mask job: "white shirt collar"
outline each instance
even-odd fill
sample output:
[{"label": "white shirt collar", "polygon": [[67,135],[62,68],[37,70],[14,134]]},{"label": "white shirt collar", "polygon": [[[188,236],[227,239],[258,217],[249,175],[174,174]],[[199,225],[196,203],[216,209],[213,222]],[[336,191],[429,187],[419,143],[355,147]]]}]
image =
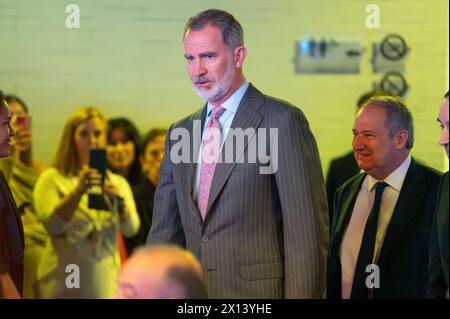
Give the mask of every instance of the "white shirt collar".
[{"label": "white shirt collar", "polygon": [[[411,163],[411,155],[408,155],[408,156],[400,166],[395,170],[386,178],[385,177],[384,182],[388,184],[391,187],[400,192],[403,183]],[[368,188],[369,192],[372,190],[376,183],[380,182],[379,181],[371,176],[368,176]]]},{"label": "white shirt collar", "polygon": [[[233,113],[236,113],[240,103],[243,97],[249,86],[249,84],[245,79],[243,83],[226,101],[224,101],[221,106],[227,110]],[[212,109],[212,104],[208,102],[207,107],[207,116],[209,116]]]}]

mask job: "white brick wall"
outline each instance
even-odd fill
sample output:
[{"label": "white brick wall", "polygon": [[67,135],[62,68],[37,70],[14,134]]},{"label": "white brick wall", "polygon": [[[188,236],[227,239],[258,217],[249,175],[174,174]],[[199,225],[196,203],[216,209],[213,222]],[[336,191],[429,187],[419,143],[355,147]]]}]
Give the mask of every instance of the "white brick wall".
[{"label": "white brick wall", "polygon": [[[266,93],[287,100],[303,109],[317,138],[325,170],[331,157],[344,153],[350,148],[352,119],[356,100],[379,76],[373,76],[369,63],[371,56],[370,45],[388,33],[395,32],[404,36],[411,50],[406,66],[406,76],[411,88],[406,100],[414,115],[416,127],[416,145],[414,155],[434,167],[442,168],[442,151],[437,144],[439,130],[435,120],[442,94],[448,87],[448,0],[385,0],[373,1],[351,0],[310,0],[191,1],[159,0],[145,1],[75,0],[71,1],[43,0],[0,0],[0,89],[17,94],[28,102],[33,116],[35,156],[50,164],[61,133],[62,128],[70,113],[79,106],[96,105],[109,116],[127,115],[143,131],[153,126],[166,126],[201,106],[202,102],[192,91],[186,74],[181,37],[184,25],[188,17],[206,8],[217,7],[231,11],[242,23],[249,53],[245,68],[247,78]],[[367,49],[363,56],[361,75],[294,75],[293,59],[295,41],[305,33],[339,34],[359,37]],[[65,29],[65,6],[70,3],[79,4],[81,11],[81,27],[78,31]],[[381,10],[381,30],[365,29],[364,22],[366,17],[365,8],[368,3],[377,3]]]}]

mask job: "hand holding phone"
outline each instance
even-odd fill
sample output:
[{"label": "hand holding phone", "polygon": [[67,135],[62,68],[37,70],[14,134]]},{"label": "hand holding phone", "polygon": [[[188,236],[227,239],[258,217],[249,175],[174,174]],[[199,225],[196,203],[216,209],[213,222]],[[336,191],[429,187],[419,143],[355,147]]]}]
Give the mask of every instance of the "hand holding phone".
[{"label": "hand holding phone", "polygon": [[95,169],[97,174],[101,175],[99,185],[93,185],[89,188],[88,192],[89,196],[88,201],[88,207],[94,209],[104,210],[108,210],[109,208],[104,198],[103,193],[103,186],[105,181],[105,177],[107,166],[106,149],[90,149],[89,166],[90,169]]},{"label": "hand holding phone", "polygon": [[96,185],[90,188],[89,193],[92,194],[102,194],[103,192],[102,188],[103,188],[107,166],[106,150],[104,149],[91,149],[90,151],[89,164],[89,168],[94,169],[101,175],[101,180],[100,185]]}]

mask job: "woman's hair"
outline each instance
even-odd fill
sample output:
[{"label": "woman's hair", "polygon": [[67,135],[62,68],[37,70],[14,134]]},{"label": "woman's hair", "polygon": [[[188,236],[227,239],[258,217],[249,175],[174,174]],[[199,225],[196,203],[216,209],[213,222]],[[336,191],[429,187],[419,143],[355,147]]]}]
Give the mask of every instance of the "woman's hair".
[{"label": "woman's hair", "polygon": [[[141,146],[141,140],[140,133],[132,122],[126,118],[113,118],[108,121],[108,126],[107,139],[109,144],[111,135],[114,130],[119,129],[123,131],[127,139],[131,141],[135,145],[134,159],[130,166],[129,175],[127,179],[130,184],[137,184],[141,181],[142,175],[141,177],[142,170],[141,165],[139,159],[140,150]],[[111,167],[109,168],[114,171]]]},{"label": "woman's hair", "polygon": [[153,128],[144,135],[142,140],[141,155],[144,155],[147,145],[151,142],[157,137],[161,135],[165,135],[164,136],[167,134],[167,130],[165,129],[157,128]]},{"label": "woman's hair", "polygon": [[7,103],[5,99],[5,97],[2,91],[0,89],[0,108],[5,107],[6,107]]},{"label": "woman's hair", "polygon": [[21,105],[25,112],[26,113],[28,114],[29,112],[28,108],[26,104],[22,99],[17,96],[9,94],[5,96],[5,99],[8,104],[10,104],[13,102],[15,102]]},{"label": "woman's hair", "polygon": [[83,122],[89,119],[98,118],[106,123],[106,120],[103,114],[94,107],[86,107],[78,110],[71,116],[65,126],[54,160],[53,165],[62,175],[66,176],[75,175],[77,172],[79,158],[76,149],[74,138],[75,132],[78,126]]}]

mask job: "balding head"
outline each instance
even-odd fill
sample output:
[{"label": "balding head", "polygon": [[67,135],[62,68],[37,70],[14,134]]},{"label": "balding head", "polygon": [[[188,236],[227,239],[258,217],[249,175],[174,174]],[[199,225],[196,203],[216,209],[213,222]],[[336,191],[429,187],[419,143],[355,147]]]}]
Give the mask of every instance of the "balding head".
[{"label": "balding head", "polygon": [[128,260],[124,265],[118,279],[119,290],[118,295],[119,298],[133,299],[192,299],[207,298],[203,276],[203,272],[201,266],[194,256],[188,251],[175,246],[158,245],[147,248],[138,249]]}]

